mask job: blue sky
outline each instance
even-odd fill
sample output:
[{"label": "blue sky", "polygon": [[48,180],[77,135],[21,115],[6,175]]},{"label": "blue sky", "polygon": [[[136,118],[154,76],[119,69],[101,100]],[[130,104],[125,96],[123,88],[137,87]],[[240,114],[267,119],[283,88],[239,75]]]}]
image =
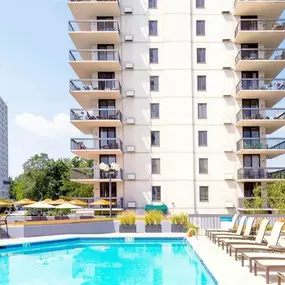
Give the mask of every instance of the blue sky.
[{"label": "blue sky", "polygon": [[[0,94],[8,105],[9,113],[9,172],[12,177],[21,173],[23,164],[30,156],[44,151],[54,158],[71,156],[70,147],[70,137],[81,137],[80,132],[69,123],[69,108],[79,106],[69,93],[69,79],[76,77],[68,63],[68,50],[74,46],[68,36],[68,22],[72,17],[65,0],[29,0],[27,1],[17,1],[17,5],[12,1],[3,1],[1,9],[0,26],[1,43],[0,66],[1,90]],[[280,157],[272,163],[277,166],[284,166],[284,158]],[[277,132],[274,136],[285,136],[284,129]],[[279,77],[285,78],[284,71]],[[277,105],[284,106],[283,102]]]}]

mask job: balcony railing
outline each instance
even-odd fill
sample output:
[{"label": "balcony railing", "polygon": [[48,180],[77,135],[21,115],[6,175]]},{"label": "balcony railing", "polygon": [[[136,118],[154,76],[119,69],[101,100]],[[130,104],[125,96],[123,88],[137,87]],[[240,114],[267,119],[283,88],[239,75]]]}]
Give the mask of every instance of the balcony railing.
[{"label": "balcony railing", "polygon": [[83,21],[69,21],[68,24],[68,28],[70,32],[90,31],[91,32],[112,32],[117,31],[120,33],[119,25],[117,21],[113,20],[85,20]]},{"label": "balcony railing", "polygon": [[105,108],[102,108],[98,109],[87,109],[89,110],[83,109],[71,109],[70,112],[70,120],[80,120],[84,121],[97,120],[118,120],[122,121],[122,116],[120,110],[118,110],[114,108],[104,109]]},{"label": "balcony railing", "polygon": [[260,31],[279,30],[285,30],[285,20],[283,19],[269,19],[265,20],[257,19],[243,19],[239,21],[235,30],[235,38],[239,32],[242,31]]},{"label": "balcony railing", "polygon": [[119,61],[120,63],[120,59],[119,52],[115,50],[105,50],[101,49],[97,50],[95,49],[92,49],[88,50],[70,50],[69,53],[69,60],[72,61]]},{"label": "balcony railing", "polygon": [[241,120],[285,120],[285,110],[283,107],[282,109],[276,108],[242,108],[238,113],[236,117],[237,123]]},{"label": "balcony railing", "polygon": [[[71,179],[77,180],[92,179],[100,180],[101,179],[108,179],[108,177],[107,173],[99,169],[95,168],[75,168],[71,169]],[[119,171],[113,173],[112,175],[112,179],[118,179],[122,180],[123,178],[123,173],[121,168]]]},{"label": "balcony railing", "polygon": [[121,93],[121,86],[119,80],[111,79],[92,79],[88,80],[70,80],[70,91],[120,91]]},{"label": "balcony railing", "polygon": [[285,197],[279,197],[281,198],[273,197],[275,198],[267,197],[241,197],[243,198],[238,198],[238,208],[253,210],[262,209],[282,209],[284,212],[285,206]]},{"label": "balcony railing", "polygon": [[243,79],[237,84],[236,89],[236,95],[239,91],[244,90],[285,90],[285,79],[257,79],[251,78],[253,79]]},{"label": "balcony railing", "polygon": [[243,138],[237,142],[237,149],[238,151],[242,149],[258,149],[277,150],[285,150],[285,138]]},{"label": "balcony railing", "polygon": [[114,138],[106,138],[102,139],[90,138],[73,138],[75,139],[71,139],[71,150],[119,150],[117,149],[122,150],[122,144],[121,140]]},{"label": "balcony railing", "polygon": [[[240,2],[253,2],[251,3],[258,2],[278,2],[275,0],[257,0],[259,1],[253,0],[235,0],[234,4],[234,8],[236,8],[237,4]],[[278,0],[279,2],[284,1],[285,3],[285,0]]]},{"label": "balcony railing", "polygon": [[254,60],[285,60],[285,49],[243,49],[239,51],[235,59],[235,64],[237,65],[240,60],[245,60],[249,61]]},{"label": "balcony railing", "polygon": [[256,167],[244,167],[238,170],[238,179],[240,180],[244,180],[249,179],[247,180],[258,179],[284,179],[285,177],[285,168],[270,167],[266,168]]}]

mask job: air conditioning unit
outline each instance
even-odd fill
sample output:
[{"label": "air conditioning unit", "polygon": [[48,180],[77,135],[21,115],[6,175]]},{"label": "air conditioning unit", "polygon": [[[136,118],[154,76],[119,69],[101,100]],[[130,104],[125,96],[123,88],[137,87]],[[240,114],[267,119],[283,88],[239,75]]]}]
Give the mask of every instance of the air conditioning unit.
[{"label": "air conditioning unit", "polygon": [[233,122],[229,119],[224,119],[223,121],[224,125],[231,125],[232,123]]},{"label": "air conditioning unit", "polygon": [[224,152],[233,152],[233,148],[231,147],[228,146],[224,147]]},{"label": "air conditioning unit", "polygon": [[125,92],[127,98],[128,97],[134,97],[135,95],[135,91],[133,90],[128,90]]},{"label": "air conditioning unit", "polygon": [[231,93],[226,93],[226,91],[223,95],[223,97],[232,97]]},{"label": "air conditioning unit", "polygon": [[126,152],[135,152],[135,146],[126,146]]},{"label": "air conditioning unit", "polygon": [[234,204],[231,202],[226,202],[225,204],[225,208],[235,208]]},{"label": "air conditioning unit", "polygon": [[135,180],[136,179],[136,175],[133,173],[128,173],[126,178],[128,179],[126,180]]},{"label": "air conditioning unit", "polygon": [[234,175],[229,173],[225,174],[224,175],[224,179],[227,180],[234,180]]},{"label": "air conditioning unit", "polygon": [[130,62],[129,63],[125,63],[125,68],[128,69],[134,69],[134,64]]},{"label": "air conditioning unit", "polygon": [[125,122],[127,123],[125,124],[135,124],[135,119],[133,118],[126,118]]},{"label": "air conditioning unit", "polygon": [[124,9],[124,13],[127,14],[132,14],[133,13],[133,9],[130,7],[125,7]]},{"label": "air conditioning unit", "polygon": [[126,35],[125,37],[125,41],[128,42],[134,41],[133,40],[133,36],[131,35]]}]

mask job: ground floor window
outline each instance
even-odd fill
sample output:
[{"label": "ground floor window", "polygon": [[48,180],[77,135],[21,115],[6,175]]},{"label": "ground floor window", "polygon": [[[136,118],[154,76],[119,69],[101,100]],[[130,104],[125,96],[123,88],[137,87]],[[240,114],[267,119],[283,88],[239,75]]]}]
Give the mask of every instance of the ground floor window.
[{"label": "ground floor window", "polygon": [[209,202],[209,187],[207,186],[201,186],[199,187],[200,197],[200,202]]}]

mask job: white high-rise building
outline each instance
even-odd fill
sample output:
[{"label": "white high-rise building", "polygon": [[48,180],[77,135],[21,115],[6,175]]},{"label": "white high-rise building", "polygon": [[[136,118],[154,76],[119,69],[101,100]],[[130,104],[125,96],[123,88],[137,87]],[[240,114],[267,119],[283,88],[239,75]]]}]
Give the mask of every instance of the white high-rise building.
[{"label": "white high-rise building", "polygon": [[122,170],[113,176],[112,195],[118,207],[135,207],[138,211],[153,203],[164,203],[170,211],[197,213],[214,213],[225,214],[244,209],[244,197],[251,197],[255,183],[265,186],[282,178],[285,167],[276,168],[268,167],[268,161],[285,153],[285,138],[274,138],[274,132],[285,125],[285,110],[274,107],[285,95],[285,80],[275,79],[285,66],[285,51],[278,48],[285,36],[285,20],[278,20],[285,7],[285,1],[257,0],[119,0],[75,0],[67,2],[75,19],[69,22],[69,34],[76,48],[70,51],[70,64],[79,79],[70,80],[70,92],[81,108],[70,110],[71,123],[83,132],[83,137],[71,139],[71,149],[74,154],[94,160],[94,167],[72,170],[72,179],[80,183],[94,184],[94,197],[105,198],[109,196],[108,180],[98,167],[101,162],[119,164]]},{"label": "white high-rise building", "polygon": [[8,179],[8,110],[7,106],[1,97],[0,98],[0,198],[8,198],[9,193],[8,192],[8,187],[7,183]]}]

